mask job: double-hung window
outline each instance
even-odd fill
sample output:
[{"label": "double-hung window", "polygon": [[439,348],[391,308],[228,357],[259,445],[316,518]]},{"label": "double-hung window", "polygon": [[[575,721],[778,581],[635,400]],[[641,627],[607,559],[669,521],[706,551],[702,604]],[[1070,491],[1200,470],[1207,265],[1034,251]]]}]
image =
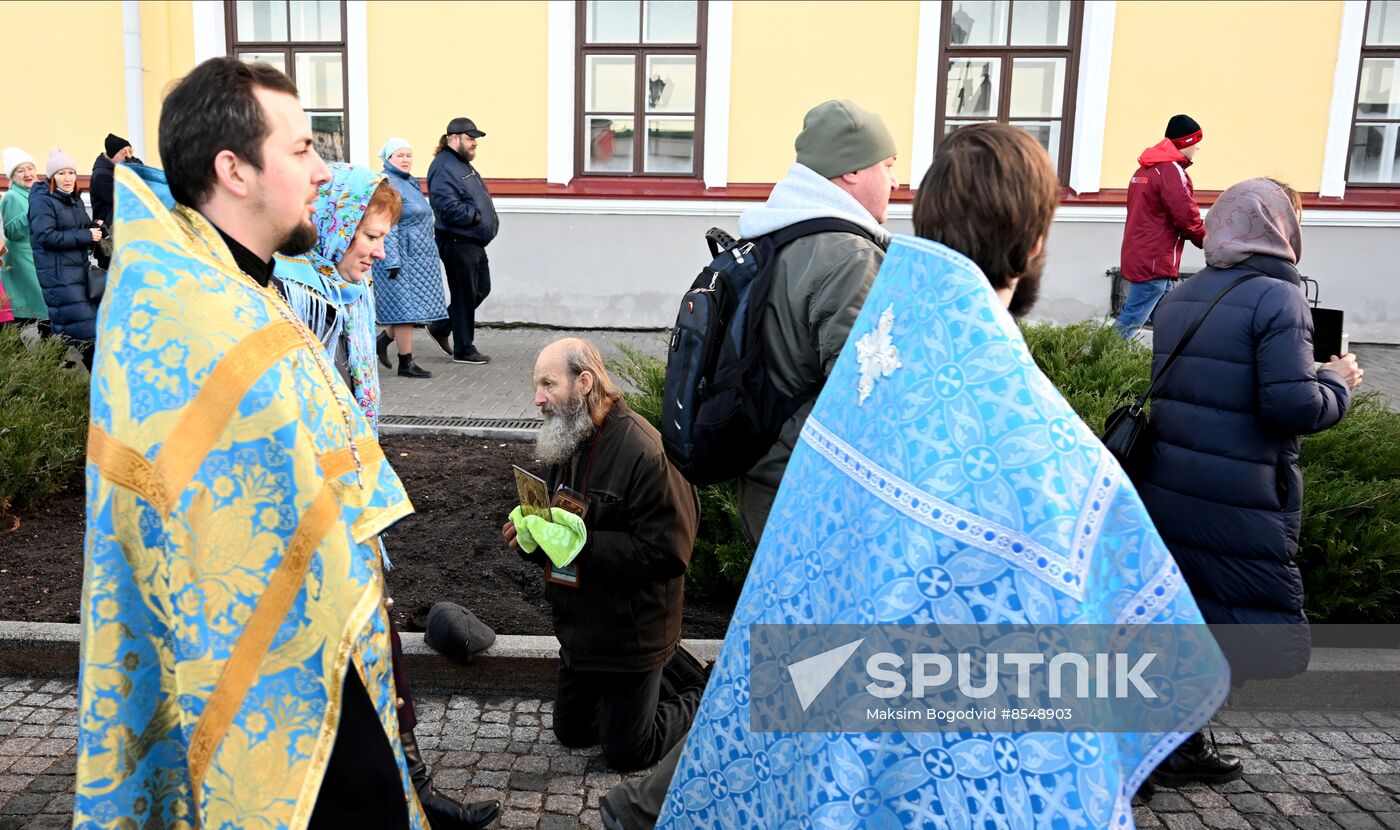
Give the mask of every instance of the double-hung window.
[{"label": "double-hung window", "polygon": [[578,49],[576,96],[578,119],[575,172],[582,176],[700,177],[702,168],[704,37],[706,26],[706,3],[702,0],[579,0],[577,9]]},{"label": "double-hung window", "polygon": [[326,161],[349,161],[346,93],[348,81],[345,24],[345,0],[234,0],[225,3],[229,53],[244,61],[268,63],[287,74],[299,89],[302,107],[307,113],[316,150]]},{"label": "double-hung window", "polygon": [[1400,3],[1395,0],[1373,0],[1368,5],[1347,169],[1347,184],[1352,185],[1400,185]]},{"label": "double-hung window", "polygon": [[1045,147],[1063,182],[1068,180],[1083,3],[1079,0],[957,0],[943,3],[941,61],[945,82],[939,86],[936,136],[943,137],[964,125],[991,121],[1014,124],[1030,133]]}]

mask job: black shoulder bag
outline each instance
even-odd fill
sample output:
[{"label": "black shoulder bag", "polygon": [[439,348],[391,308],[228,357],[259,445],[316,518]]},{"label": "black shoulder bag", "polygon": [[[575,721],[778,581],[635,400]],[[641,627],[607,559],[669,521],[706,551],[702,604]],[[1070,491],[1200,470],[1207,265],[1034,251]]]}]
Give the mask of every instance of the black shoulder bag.
[{"label": "black shoulder bag", "polygon": [[1242,283],[1263,274],[1255,272],[1240,276],[1218,293],[1185,332],[1165,361],[1161,370],[1146,390],[1130,403],[1117,409],[1106,418],[1101,439],[1106,448],[1117,458],[1124,469],[1133,477],[1141,460],[1140,455],[1146,442],[1141,440],[1147,431],[1148,419],[1145,407],[1164,381],[1166,376],[1211,311],[1225,296]]}]

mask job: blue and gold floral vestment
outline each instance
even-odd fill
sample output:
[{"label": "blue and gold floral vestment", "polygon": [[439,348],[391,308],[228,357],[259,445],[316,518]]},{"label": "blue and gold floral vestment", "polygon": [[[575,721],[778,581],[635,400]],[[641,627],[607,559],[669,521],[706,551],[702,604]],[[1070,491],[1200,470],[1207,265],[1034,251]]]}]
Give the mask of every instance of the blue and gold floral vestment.
[{"label": "blue and gold floral vestment", "polygon": [[116,177],[115,251],[100,315],[91,399],[75,827],[302,828],[312,813],[336,734],[346,673],[359,674],[395,754],[414,828],[426,828],[399,744],[383,578],[372,540],[413,508],[355,402],[333,374],[320,345],[275,292],[241,273],[215,228],[197,212],[173,202],[160,170],[121,166]]},{"label": "blue and gold floral vestment", "polygon": [[[1131,828],[1131,797],[1156,764],[1218,709],[1228,689],[1228,669],[1171,557],[1118,464],[1037,367],[1012,317],[973,261],[929,239],[897,237],[795,448],[690,735],[678,763],[658,826],[670,830],[906,828]],[[1098,625],[1132,633],[1190,626],[1206,636],[1174,709],[1158,714],[1159,732],[1068,731],[1000,732],[972,728],[940,731],[812,732],[759,731],[752,727],[751,706],[775,692],[750,683],[751,627],[756,624],[863,625],[875,624],[973,627]]]}]

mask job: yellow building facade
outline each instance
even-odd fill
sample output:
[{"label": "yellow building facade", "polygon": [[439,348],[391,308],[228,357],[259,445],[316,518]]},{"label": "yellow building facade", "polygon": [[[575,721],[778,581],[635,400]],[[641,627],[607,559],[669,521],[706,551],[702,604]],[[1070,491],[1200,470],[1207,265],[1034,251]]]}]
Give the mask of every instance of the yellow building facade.
[{"label": "yellow building facade", "polygon": [[[1400,320],[1400,287],[1378,301],[1340,275],[1361,265],[1350,231],[1366,231],[1372,248],[1400,227],[1400,84],[1400,3],[1360,0],[1201,3],[1188,0],[953,0],[835,2],[748,0],[541,0],[449,2],[370,0],[114,0],[107,2],[4,2],[5,30],[36,35],[10,38],[0,55],[8,102],[0,116],[0,146],[21,146],[39,159],[60,145],[86,167],[109,131],[128,137],[147,163],[158,164],[158,118],[163,91],[199,61],[226,53],[276,62],[296,79],[325,154],[378,167],[377,149],[392,135],[410,140],[422,176],[445,123],[464,114],[485,131],[476,160],[507,217],[492,256],[520,275],[518,301],[494,295],[483,312],[488,318],[586,325],[668,325],[674,299],[704,247],[696,241],[709,224],[727,224],[785,174],[805,110],[828,98],[848,98],[881,115],[897,139],[899,181],[915,188],[943,131],[976,120],[1011,120],[1040,137],[1058,167],[1067,193],[1052,241],[1051,275],[1066,274],[1042,304],[1051,319],[1071,319],[1103,312],[1103,268],[1117,264],[1123,193],[1140,151],[1159,140],[1169,116],[1184,111],[1201,123],[1206,137],[1191,173],[1204,198],[1242,179],[1266,175],[1285,180],[1307,195],[1308,223],[1345,242],[1313,270],[1339,275],[1326,300],[1353,300],[1373,317],[1352,338],[1391,340]],[[626,275],[591,259],[583,234],[633,236],[606,218],[622,216],[649,234],[655,248],[621,256]],[[588,276],[573,303],[554,301],[561,267],[578,271]],[[534,250],[543,237],[557,247],[577,238],[585,253],[552,260]],[[675,284],[642,278],[673,247]],[[64,50],[41,35],[56,17],[82,22],[66,29]],[[892,229],[908,230],[908,194],[892,210]]]}]

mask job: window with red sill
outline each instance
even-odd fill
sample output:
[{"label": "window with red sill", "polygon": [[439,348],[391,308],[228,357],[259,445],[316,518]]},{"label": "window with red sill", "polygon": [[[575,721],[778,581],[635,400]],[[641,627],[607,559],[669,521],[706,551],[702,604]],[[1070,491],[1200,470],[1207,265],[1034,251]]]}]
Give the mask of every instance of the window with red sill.
[{"label": "window with red sill", "polygon": [[267,63],[287,74],[296,85],[311,127],[315,149],[328,162],[349,160],[348,113],[345,90],[348,84],[344,0],[225,0],[226,29],[228,53],[246,62]]},{"label": "window with red sill", "polygon": [[574,173],[580,177],[655,177],[679,179],[700,177],[703,164],[704,62],[707,3],[702,0],[578,0],[577,23],[576,112],[578,116]]},{"label": "window with red sill", "polygon": [[939,85],[936,136],[944,137],[960,127],[979,122],[1010,123],[1027,131],[1045,147],[1064,184],[1068,178],[1083,12],[1083,0],[958,0],[942,3],[941,60],[945,83]]}]

